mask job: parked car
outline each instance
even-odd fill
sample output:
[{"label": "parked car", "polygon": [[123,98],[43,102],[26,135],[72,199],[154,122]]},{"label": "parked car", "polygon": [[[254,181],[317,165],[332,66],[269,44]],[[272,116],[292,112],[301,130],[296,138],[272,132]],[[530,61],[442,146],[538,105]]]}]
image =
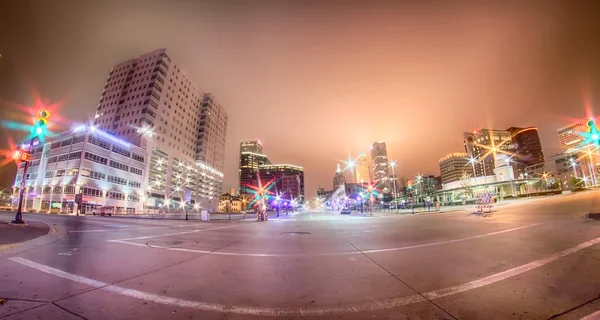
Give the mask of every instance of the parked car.
[{"label": "parked car", "polygon": [[351,214],[351,209],[349,208],[344,208],[341,210],[341,214]]}]

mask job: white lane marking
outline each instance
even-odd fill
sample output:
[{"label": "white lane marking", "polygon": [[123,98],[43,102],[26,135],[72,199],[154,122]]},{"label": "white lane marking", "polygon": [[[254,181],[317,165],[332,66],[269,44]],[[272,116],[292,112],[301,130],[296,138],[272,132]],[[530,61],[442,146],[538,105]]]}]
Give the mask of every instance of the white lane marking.
[{"label": "white lane marking", "polygon": [[599,310],[585,317],[580,319],[581,320],[600,320],[600,310]]},{"label": "white lane marking", "polygon": [[378,249],[366,250],[362,250],[363,253],[374,253],[383,252],[404,250],[418,248],[433,246],[464,241],[485,237],[500,234],[514,231],[532,227],[542,223],[535,223],[537,224],[532,224],[524,226],[493,232],[464,238],[451,240],[442,241],[430,243],[416,245],[396,248]]},{"label": "white lane marking", "polygon": [[456,286],[428,292],[422,295],[416,295],[401,297],[380,301],[368,302],[352,306],[343,306],[317,309],[283,308],[275,308],[240,306],[229,306],[213,303],[181,299],[139,291],[118,286],[76,275],[19,257],[8,258],[15,262],[46,273],[114,293],[142,300],[166,305],[198,309],[208,311],[223,312],[247,315],[272,316],[303,316],[333,314],[376,310],[397,307],[425,301],[425,297],[429,299],[435,299],[464,292],[495,283],[545,265],[568,255],[582,250],[596,244],[600,243],[600,237],[580,244],[575,247],[557,253],[545,258],[480,279]]},{"label": "white lane marking", "polygon": [[215,230],[239,226],[241,225],[232,225],[230,226],[218,227],[214,228],[202,229],[196,229],[194,230],[175,233],[164,234],[148,236],[141,237],[127,238],[122,239],[108,240],[108,242],[124,241],[135,240],[139,240],[155,238],[169,236],[176,235],[193,233],[200,232]]},{"label": "white lane marking", "polygon": [[60,253],[59,253],[56,255],[71,256],[77,254],[79,249],[77,248],[73,248],[66,252]]},{"label": "white lane marking", "polygon": [[130,226],[123,227],[119,227],[111,229],[103,229],[81,230],[77,230],[67,231],[70,233],[85,233],[106,232],[119,231],[140,230],[144,230],[165,229],[172,228],[185,227],[190,225],[175,225],[173,226],[149,227],[128,227]]},{"label": "white lane marking", "polygon": [[[149,248],[155,248],[175,251],[199,253],[219,255],[230,256],[270,257],[290,257],[313,256],[325,256],[348,255],[356,255],[366,253],[374,253],[383,252],[405,250],[440,245],[474,239],[510,232],[519,230],[539,225],[539,223],[489,233],[465,238],[443,241],[423,244],[403,247],[380,249],[357,251],[338,252],[326,253],[251,253],[233,252],[213,251],[201,250],[197,249],[177,248],[155,245],[138,244],[127,240],[138,240],[147,238],[148,237],[133,238],[129,239],[107,240],[110,242],[133,245]],[[183,233],[191,233],[197,231],[191,231]]]}]

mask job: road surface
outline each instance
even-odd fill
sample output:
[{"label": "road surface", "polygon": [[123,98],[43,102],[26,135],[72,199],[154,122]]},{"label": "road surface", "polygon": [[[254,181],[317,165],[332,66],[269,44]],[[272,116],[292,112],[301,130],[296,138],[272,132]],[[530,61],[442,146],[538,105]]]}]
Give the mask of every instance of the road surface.
[{"label": "road surface", "polygon": [[[600,318],[600,222],[586,219],[587,212],[600,211],[600,191],[575,194],[516,201],[499,207],[491,217],[476,216],[464,211],[422,215],[378,215],[371,217],[312,212],[298,213],[264,222],[233,221],[195,222],[25,214],[24,220],[43,222],[51,226],[51,233],[0,254],[0,297],[6,301],[0,308],[0,319],[258,319],[267,318],[300,319],[574,319]],[[0,220],[11,220],[12,214],[0,212]]]}]

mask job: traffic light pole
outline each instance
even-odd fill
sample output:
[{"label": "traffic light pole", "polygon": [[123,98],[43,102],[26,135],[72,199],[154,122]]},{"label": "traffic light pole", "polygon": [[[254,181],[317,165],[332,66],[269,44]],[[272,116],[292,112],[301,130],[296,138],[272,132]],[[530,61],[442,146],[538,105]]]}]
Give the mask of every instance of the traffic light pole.
[{"label": "traffic light pole", "polygon": [[[21,183],[21,185],[19,193],[19,198],[17,211],[15,217],[15,219],[10,223],[15,224],[21,224],[21,225],[25,224],[24,220],[22,218],[22,213],[23,199],[26,183],[27,172],[29,165],[29,161],[25,161]],[[31,154],[34,142],[37,137],[37,136],[31,139],[28,150],[28,154],[29,152]]]}]

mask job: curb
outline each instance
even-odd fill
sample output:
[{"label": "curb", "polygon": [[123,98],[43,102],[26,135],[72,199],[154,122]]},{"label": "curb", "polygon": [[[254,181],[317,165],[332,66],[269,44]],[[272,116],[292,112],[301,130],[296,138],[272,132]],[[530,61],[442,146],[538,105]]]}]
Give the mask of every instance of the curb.
[{"label": "curb", "polygon": [[0,258],[4,258],[13,255],[17,254],[36,248],[44,246],[48,244],[56,241],[65,237],[68,233],[65,228],[59,228],[55,225],[51,225],[44,221],[34,220],[37,222],[42,223],[48,226],[49,230],[47,234],[24,242],[18,243],[10,244],[4,247],[5,248],[0,247]]}]

